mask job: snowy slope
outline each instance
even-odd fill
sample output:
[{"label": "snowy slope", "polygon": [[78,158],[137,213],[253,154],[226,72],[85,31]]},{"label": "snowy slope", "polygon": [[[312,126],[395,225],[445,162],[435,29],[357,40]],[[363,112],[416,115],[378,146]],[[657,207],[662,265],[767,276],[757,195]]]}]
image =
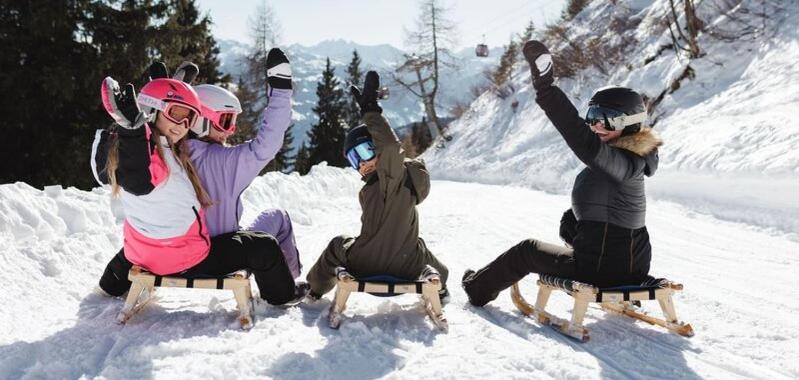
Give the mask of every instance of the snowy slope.
[{"label": "snowy slope", "polygon": [[[395,126],[405,125],[421,120],[424,112],[421,102],[405,89],[391,82],[389,74],[402,58],[403,51],[390,45],[364,45],[338,39],[323,41],[312,46],[306,46],[295,44],[285,47],[292,62],[294,81],[296,87],[294,97],[294,145],[299,146],[306,138],[306,133],[317,120],[312,108],[317,104],[316,87],[326,63],[326,57],[330,58],[336,74],[342,84],[347,79],[346,68],[352,57],[353,50],[357,50],[362,60],[361,68],[364,73],[368,70],[375,70],[382,74],[384,85],[389,86],[391,91],[390,99],[382,102],[385,113]],[[455,104],[467,102],[470,98],[470,88],[483,79],[482,71],[488,66],[497,64],[501,48],[491,50],[491,56],[486,58],[476,58],[472,49],[465,49],[456,53],[457,68],[445,68],[442,73],[442,84],[439,94],[439,111],[442,116],[446,116]],[[241,58],[245,56],[249,46],[238,41],[220,40],[220,51],[221,71],[232,74],[236,78],[245,70]]]},{"label": "snowy slope", "polygon": [[[685,283],[686,291],[675,299],[679,316],[692,323],[698,335],[688,340],[648,325],[589,309],[586,324],[592,331],[592,341],[579,345],[519,315],[505,291],[496,302],[481,310],[466,305],[458,280],[465,269],[482,266],[512,244],[530,236],[557,242],[557,221],[569,198],[522,188],[434,181],[430,197],[420,206],[421,234],[451,271],[452,301],[444,307],[451,324],[448,335],[435,331],[412,296],[389,299],[353,294],[341,330],[328,330],[325,317],[331,294],[319,304],[287,309],[268,307],[258,309],[256,327],[245,333],[235,327],[232,296],[223,292],[162,289],[157,303],[149,305],[125,327],[111,322],[123,301],[100,297],[91,292],[106,262],[121,245],[121,217],[111,209],[107,190],[81,191],[56,187],[39,191],[21,183],[0,185],[0,263],[6,277],[0,295],[0,378],[233,378],[417,378],[434,376],[444,378],[765,378],[799,378],[799,321],[799,301],[785,290],[794,288],[799,243],[788,240],[785,235],[742,224],[721,221],[673,203],[658,201],[650,203],[649,222],[654,248],[653,272]],[[332,236],[357,233],[359,225],[358,190],[362,184],[352,171],[317,166],[305,177],[272,173],[258,179],[244,195],[245,224],[263,207],[287,207],[295,223],[301,257],[307,271]],[[556,295],[551,302],[556,313],[564,314],[570,307],[565,296]],[[530,298],[535,297],[533,275],[522,284]]]},{"label": "snowy slope", "polygon": [[[594,26],[627,23],[632,26],[622,36],[637,42],[629,45],[621,63],[610,68],[605,76],[593,67],[579,72],[574,78],[556,81],[583,113],[594,89],[610,84],[624,85],[638,90],[650,98],[655,98],[670,87],[690,63],[696,77],[684,80],[676,91],[666,94],[651,116],[664,140],[659,173],[650,182],[650,194],[656,198],[678,201],[725,219],[756,224],[799,235],[799,149],[799,124],[795,120],[799,108],[799,1],[767,2],[771,14],[764,31],[729,41],[716,39],[706,33],[698,39],[705,56],[689,61],[667,49],[657,56],[657,51],[670,42],[669,32],[662,25],[669,3],[665,0],[621,0],[615,3],[594,1],[567,26],[571,40],[581,41],[596,37],[614,47],[623,39],[612,28],[598,28]],[[474,102],[470,110],[450,127],[455,138],[446,147],[426,153],[431,170],[438,178],[525,186],[557,193],[567,193],[581,165],[568,149],[535,102],[526,63],[519,63],[513,82],[516,91],[504,100],[488,92]],[[730,17],[723,15],[717,7],[723,2],[697,1],[698,12],[708,25],[716,29],[735,30],[741,26],[735,20],[762,23],[746,8],[759,10],[763,2],[746,0],[729,10]],[[510,105],[518,100],[516,112]],[[647,64],[645,58],[657,57]]]}]

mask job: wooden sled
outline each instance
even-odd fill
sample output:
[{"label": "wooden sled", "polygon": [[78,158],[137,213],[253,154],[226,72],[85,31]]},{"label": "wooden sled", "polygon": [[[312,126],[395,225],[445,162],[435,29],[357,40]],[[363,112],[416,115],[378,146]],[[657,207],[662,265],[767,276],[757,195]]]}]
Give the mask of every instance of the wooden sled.
[{"label": "wooden sled", "polygon": [[248,330],[253,327],[252,306],[252,292],[249,277],[249,273],[242,271],[227,276],[204,278],[166,277],[153,274],[138,266],[133,266],[129,272],[128,278],[132,283],[125,304],[117,316],[117,322],[124,324],[149,301],[156,287],[188,288],[203,289],[228,289],[233,291],[239,313],[238,320],[242,329]]},{"label": "wooden sled", "polygon": [[[520,311],[527,316],[533,317],[543,324],[551,326],[563,334],[583,342],[588,341],[589,337],[588,331],[582,324],[589,303],[599,303],[603,310],[618,313],[662,327],[683,336],[690,337],[694,335],[691,325],[678,321],[672,298],[673,293],[683,290],[683,285],[663,279],[656,279],[652,278],[642,285],[624,286],[609,288],[598,288],[588,284],[548,275],[540,275],[538,282],[539,288],[535,306],[530,305],[521,295],[518,283],[514,284],[511,289],[511,295],[513,302]],[[545,311],[546,305],[553,290],[562,290],[575,299],[571,320],[560,319]],[[637,309],[635,303],[657,299],[666,319],[657,318],[644,313]]]},{"label": "wooden sled", "polygon": [[383,297],[389,297],[404,294],[420,294],[424,303],[425,310],[437,328],[443,331],[448,331],[448,323],[443,313],[442,307],[438,292],[442,287],[439,273],[430,267],[431,273],[423,279],[412,281],[400,279],[390,276],[374,276],[358,279],[351,275],[342,267],[336,269],[338,279],[334,299],[330,308],[328,318],[330,328],[338,329],[342,321],[347,300],[352,292],[361,292]]}]

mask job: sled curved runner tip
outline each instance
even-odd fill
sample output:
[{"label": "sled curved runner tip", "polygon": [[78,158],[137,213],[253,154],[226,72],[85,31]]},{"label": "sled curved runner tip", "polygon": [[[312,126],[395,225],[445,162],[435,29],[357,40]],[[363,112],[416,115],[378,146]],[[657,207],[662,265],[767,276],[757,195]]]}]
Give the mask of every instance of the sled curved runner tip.
[{"label": "sled curved runner tip", "polygon": [[[589,303],[599,303],[603,310],[628,316],[655,325],[663,327],[670,331],[689,338],[694,335],[692,326],[678,320],[672,297],[674,293],[683,289],[683,285],[663,279],[650,278],[645,284],[607,288],[599,288],[580,282],[542,274],[538,281],[538,292],[535,305],[530,305],[521,294],[518,283],[511,286],[511,297],[514,304],[524,315],[534,318],[541,324],[551,326],[561,333],[582,342],[589,341],[589,332],[582,324]],[[553,290],[561,290],[575,299],[571,320],[561,319],[547,312],[545,307]],[[665,319],[655,317],[638,310],[634,302],[657,300],[664,314]]]},{"label": "sled curved runner tip", "polygon": [[157,287],[229,290],[233,291],[239,314],[237,319],[242,330],[250,330],[254,325],[252,303],[252,293],[248,272],[241,271],[225,276],[205,278],[188,278],[176,276],[160,276],[149,272],[138,266],[133,266],[129,272],[128,278],[132,283],[124,305],[116,318],[117,323],[126,324],[151,298]]}]

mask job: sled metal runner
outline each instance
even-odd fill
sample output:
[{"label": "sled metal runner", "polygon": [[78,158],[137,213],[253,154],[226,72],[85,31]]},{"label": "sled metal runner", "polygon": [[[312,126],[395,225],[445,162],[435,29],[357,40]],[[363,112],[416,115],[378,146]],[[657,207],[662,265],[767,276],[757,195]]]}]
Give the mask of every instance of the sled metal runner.
[{"label": "sled metal runner", "polygon": [[128,278],[132,283],[124,306],[117,316],[117,322],[123,324],[127,322],[134,315],[151,299],[156,287],[233,290],[239,314],[238,321],[242,329],[247,330],[253,327],[252,304],[252,292],[249,277],[249,273],[242,271],[226,276],[206,278],[191,278],[159,276],[148,272],[139,266],[135,266],[129,271]]},{"label": "sled metal runner", "polygon": [[[674,293],[683,289],[683,285],[663,279],[655,281],[648,285],[634,286],[626,286],[611,288],[599,288],[580,282],[547,275],[540,275],[538,282],[538,292],[535,305],[531,305],[522,297],[518,283],[514,284],[511,289],[511,296],[514,304],[524,315],[534,318],[540,323],[551,326],[561,333],[582,342],[589,341],[589,332],[583,325],[583,320],[588,307],[589,303],[598,303],[603,310],[620,314],[644,321],[651,324],[663,327],[682,336],[690,337],[694,335],[691,325],[678,321],[672,297]],[[570,295],[575,300],[571,319],[567,320],[556,317],[545,310],[546,305],[553,290],[560,290]],[[655,317],[638,310],[634,301],[657,300],[663,312],[665,319]]]},{"label": "sled metal runner", "polygon": [[334,329],[339,328],[343,318],[343,312],[346,308],[347,301],[351,293],[356,292],[367,293],[377,296],[394,296],[402,294],[420,294],[426,311],[434,324],[439,330],[448,331],[448,322],[443,313],[442,305],[438,293],[443,287],[438,274],[424,280],[406,281],[384,281],[365,279],[357,279],[344,270],[339,270],[338,275],[338,280],[333,301],[330,307],[328,316],[329,326]]}]

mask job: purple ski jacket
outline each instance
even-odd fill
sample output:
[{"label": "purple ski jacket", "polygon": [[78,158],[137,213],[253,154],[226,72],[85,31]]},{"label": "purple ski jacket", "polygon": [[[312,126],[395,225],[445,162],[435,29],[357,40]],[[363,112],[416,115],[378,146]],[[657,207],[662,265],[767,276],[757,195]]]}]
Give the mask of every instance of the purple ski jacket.
[{"label": "purple ski jacket", "polygon": [[[190,148],[190,157],[206,190],[214,205],[205,210],[208,230],[211,236],[241,230],[239,223],[243,209],[240,196],[262,170],[275,156],[282,146],[284,134],[291,122],[291,90],[271,89],[269,101],[256,135],[253,139],[235,146],[225,146],[193,139],[189,140]],[[297,255],[292,241],[289,248],[281,244],[292,272],[299,274],[299,263],[288,259]],[[247,229],[271,232],[265,225],[277,223],[266,218],[260,217]],[[286,213],[270,213],[276,217],[280,216],[287,221]],[[265,229],[259,228],[259,221],[263,222]],[[286,248],[295,252],[285,252]]]}]

